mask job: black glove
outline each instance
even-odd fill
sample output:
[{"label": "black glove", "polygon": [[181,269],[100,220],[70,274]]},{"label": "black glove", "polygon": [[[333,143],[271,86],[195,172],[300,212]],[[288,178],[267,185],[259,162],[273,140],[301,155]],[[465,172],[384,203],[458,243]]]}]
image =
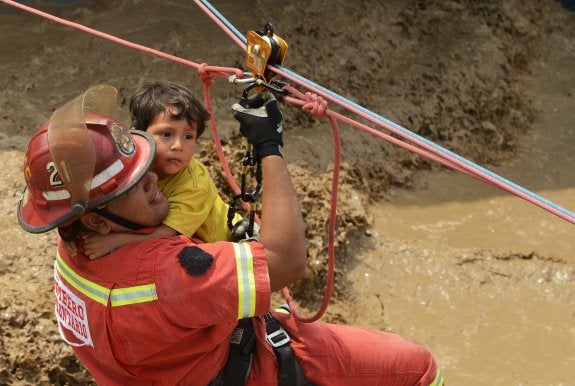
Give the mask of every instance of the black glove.
[{"label": "black glove", "polygon": [[232,235],[232,241],[237,242],[249,240],[253,240],[258,241],[259,239],[259,234],[260,228],[258,224],[256,223],[253,224],[253,235],[251,236],[248,235],[249,222],[249,218],[242,218],[234,225],[231,231]]},{"label": "black glove", "polygon": [[247,99],[247,108],[236,102],[232,107],[234,118],[239,121],[241,134],[247,138],[249,142],[253,145],[257,159],[272,155],[278,155],[283,157],[282,150],[283,145],[282,134],[282,114],[279,109],[278,104],[273,94],[267,93],[267,97],[264,101],[260,92]]}]

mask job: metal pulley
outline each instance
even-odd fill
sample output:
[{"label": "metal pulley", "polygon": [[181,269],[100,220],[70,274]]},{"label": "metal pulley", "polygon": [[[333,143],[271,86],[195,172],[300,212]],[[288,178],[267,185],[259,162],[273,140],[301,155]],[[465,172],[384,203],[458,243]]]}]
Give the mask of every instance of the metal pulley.
[{"label": "metal pulley", "polygon": [[[279,95],[284,93],[283,89],[269,82],[277,75],[266,68],[270,65],[283,65],[288,46],[284,40],[273,33],[273,25],[266,22],[263,32],[250,30],[246,34],[247,39],[246,60],[246,65],[252,73],[252,79],[241,80],[235,76],[230,77],[230,81],[237,84],[249,84],[244,89],[239,101],[240,105],[247,108],[250,94],[253,90],[253,102],[264,101],[268,90]],[[230,200],[227,217],[227,224],[235,241],[254,237],[256,233],[255,217],[258,207],[257,202],[262,185],[262,175],[261,162],[255,157],[251,144],[246,143],[246,152],[241,171],[241,191]],[[233,225],[238,200],[249,204],[249,214],[247,219],[243,219]],[[252,173],[256,180],[256,187],[250,194],[247,190],[247,175]]]},{"label": "metal pulley", "polygon": [[246,34],[247,41],[246,58],[247,67],[252,71],[254,77],[261,78],[265,82],[270,82],[276,75],[271,71],[267,69],[267,65],[282,65],[286,56],[288,45],[283,39],[274,33],[272,24],[266,22],[263,32],[250,30]]}]

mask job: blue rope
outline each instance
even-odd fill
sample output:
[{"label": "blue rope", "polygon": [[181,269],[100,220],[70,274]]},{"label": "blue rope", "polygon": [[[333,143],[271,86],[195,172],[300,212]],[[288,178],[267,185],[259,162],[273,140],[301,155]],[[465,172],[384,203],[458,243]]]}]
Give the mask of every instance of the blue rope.
[{"label": "blue rope", "polygon": [[[534,199],[540,201],[574,219],[575,219],[575,213],[568,210],[537,194],[528,190],[517,184],[449,150],[395,123],[336,93],[282,66],[276,65],[271,65],[275,68],[297,79],[313,88],[318,89],[334,98],[367,114],[378,121],[391,126],[409,137],[416,139],[432,147],[441,153],[446,154],[474,169],[488,175],[502,183],[513,188]],[[218,11],[205,0],[199,0],[231,31],[238,38],[247,44],[247,38],[238,30]]]},{"label": "blue rope", "polygon": [[373,112],[356,103],[345,98],[313,82],[282,66],[273,66],[286,73],[298,79],[303,82],[324,92],[346,104],[358,109],[379,121],[389,125],[400,131],[410,137],[414,138],[431,146],[440,152],[448,155],[464,163],[474,169],[478,170],[519,191],[541,202],[543,202],[557,210],[575,219],[575,213],[568,210],[537,194],[532,192],[493,172],[472,162],[453,152],[436,144],[429,140]]},{"label": "blue rope", "polygon": [[208,8],[222,23],[226,25],[229,30],[232,31],[235,36],[241,40],[246,44],[247,44],[247,38],[238,30],[230,23],[228,21],[224,16],[207,1],[205,0],[200,0],[200,2]]}]

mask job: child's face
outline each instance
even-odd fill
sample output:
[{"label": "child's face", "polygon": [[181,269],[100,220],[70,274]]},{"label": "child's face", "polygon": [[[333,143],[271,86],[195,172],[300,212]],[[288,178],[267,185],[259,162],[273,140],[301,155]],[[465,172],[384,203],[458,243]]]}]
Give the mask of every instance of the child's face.
[{"label": "child's face", "polygon": [[164,111],[156,116],[146,130],[154,139],[156,143],[156,149],[155,158],[152,167],[152,171],[156,173],[160,180],[166,177],[177,173],[185,168],[191,160],[197,140],[197,130],[195,125],[190,125],[186,119],[178,120],[172,120],[169,114]]}]

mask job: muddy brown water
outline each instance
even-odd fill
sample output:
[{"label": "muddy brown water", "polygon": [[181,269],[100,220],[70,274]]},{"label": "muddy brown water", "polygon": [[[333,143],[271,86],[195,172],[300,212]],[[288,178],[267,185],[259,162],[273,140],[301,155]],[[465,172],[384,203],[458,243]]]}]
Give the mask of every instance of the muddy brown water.
[{"label": "muddy brown water", "polygon": [[[374,319],[358,318],[353,323],[382,328],[411,337],[428,345],[435,352],[449,385],[574,385],[575,370],[575,226],[521,199],[457,173],[447,172],[419,175],[415,190],[393,189],[390,200],[373,208],[372,246],[357,253],[349,278],[354,285],[350,313],[371,314]],[[520,154],[506,164],[491,170],[571,211],[575,210],[575,108],[574,42],[565,42],[565,55],[540,64],[540,71],[532,85],[536,97],[535,102],[540,111],[534,124],[534,130],[522,144]]]}]

